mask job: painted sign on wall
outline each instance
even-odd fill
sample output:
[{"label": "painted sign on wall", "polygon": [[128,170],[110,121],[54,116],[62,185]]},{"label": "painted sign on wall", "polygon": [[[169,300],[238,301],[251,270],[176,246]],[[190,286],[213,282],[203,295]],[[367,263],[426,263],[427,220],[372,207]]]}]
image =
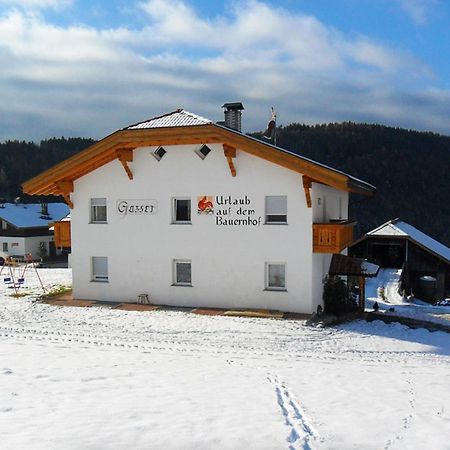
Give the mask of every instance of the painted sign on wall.
[{"label": "painted sign on wall", "polygon": [[130,215],[139,215],[144,214],[149,215],[157,213],[157,201],[154,199],[118,199],[116,205],[116,210],[118,214],[123,216]]},{"label": "painted sign on wall", "polygon": [[260,226],[262,222],[262,216],[257,214],[252,204],[253,203],[249,196],[246,195],[237,197],[229,195],[218,195],[214,197],[210,196],[200,196],[197,198],[198,204],[198,214],[215,214],[215,224],[221,226]]}]

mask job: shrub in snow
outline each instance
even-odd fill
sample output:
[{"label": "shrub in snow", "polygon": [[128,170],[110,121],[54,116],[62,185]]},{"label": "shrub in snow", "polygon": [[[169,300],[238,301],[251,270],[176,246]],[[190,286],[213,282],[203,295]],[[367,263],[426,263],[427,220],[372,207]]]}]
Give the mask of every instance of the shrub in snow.
[{"label": "shrub in snow", "polygon": [[357,305],[351,297],[345,282],[338,277],[327,277],[324,286],[324,291],[323,296],[325,308],[325,313],[330,314],[339,315],[358,310],[357,309]]}]

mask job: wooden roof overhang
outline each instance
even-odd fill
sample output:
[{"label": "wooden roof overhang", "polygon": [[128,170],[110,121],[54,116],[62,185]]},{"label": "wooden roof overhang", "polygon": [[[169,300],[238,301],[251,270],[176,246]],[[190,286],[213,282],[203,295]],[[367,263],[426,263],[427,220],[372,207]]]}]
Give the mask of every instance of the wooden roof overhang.
[{"label": "wooden roof overhang", "polygon": [[222,126],[213,123],[202,125],[127,130],[118,130],[77,154],[54,166],[22,184],[22,188],[25,193],[32,195],[63,195],[68,203],[72,207],[69,194],[73,191],[73,182],[83,176],[111,161],[117,159],[123,164],[128,175],[132,180],[132,174],[126,163],[133,160],[132,150],[140,147],[151,146],[220,143],[224,144],[224,152],[234,176],[236,172],[232,163],[233,153],[229,150],[234,148],[234,156],[236,148],[301,174],[307,179],[307,183],[317,182],[331,186],[341,190],[368,195],[374,195],[376,189],[372,186],[348,175],[285,150],[263,142]]}]

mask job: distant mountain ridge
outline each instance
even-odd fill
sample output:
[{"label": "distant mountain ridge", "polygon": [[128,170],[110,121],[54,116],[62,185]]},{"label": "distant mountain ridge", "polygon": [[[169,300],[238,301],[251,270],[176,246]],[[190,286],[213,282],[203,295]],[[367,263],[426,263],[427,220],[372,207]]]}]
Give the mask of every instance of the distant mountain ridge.
[{"label": "distant mountain ridge", "polygon": [[[390,219],[398,217],[450,247],[450,137],[426,132],[420,132],[384,126],[346,122],[313,126],[294,124],[277,128],[277,145],[299,154],[343,171],[377,186],[377,195],[373,198],[351,195],[350,215],[358,220],[360,233],[368,231]],[[0,197],[10,201],[20,195],[24,201],[36,201],[36,197],[29,197],[21,193],[20,183],[94,143],[93,139],[77,138],[53,138],[41,141],[39,145],[32,143],[13,141],[0,143]],[[260,139],[263,133],[252,133]]]}]

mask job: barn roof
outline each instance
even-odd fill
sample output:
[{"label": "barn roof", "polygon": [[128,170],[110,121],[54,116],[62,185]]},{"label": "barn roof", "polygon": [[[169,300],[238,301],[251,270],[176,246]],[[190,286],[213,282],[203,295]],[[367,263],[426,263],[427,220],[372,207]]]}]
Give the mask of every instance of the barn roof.
[{"label": "barn roof", "polygon": [[132,175],[126,163],[133,160],[132,151],[137,148],[165,145],[197,144],[220,143],[248,153],[309,177],[312,181],[322,183],[343,190],[373,196],[377,188],[365,182],[340,171],[284,149],[256,139],[211,121],[182,109],[178,109],[170,113],[128,126],[111,134],[89,147],[22,184],[23,191],[32,195],[63,195],[70,204],[69,194],[73,189],[73,182],[77,179],[113,160],[117,159],[125,166],[130,179]]},{"label": "barn roof", "polygon": [[387,237],[404,237],[416,243],[422,247],[443,258],[448,262],[450,262],[450,248],[427,235],[411,225],[397,218],[389,221],[383,224],[377,228],[367,233],[366,236]]},{"label": "barn roof", "polygon": [[69,213],[69,207],[64,203],[48,203],[48,216],[42,215],[41,203],[24,204],[8,203],[3,203],[0,207],[0,218],[18,228],[44,227],[48,227],[49,223],[60,220]]}]

